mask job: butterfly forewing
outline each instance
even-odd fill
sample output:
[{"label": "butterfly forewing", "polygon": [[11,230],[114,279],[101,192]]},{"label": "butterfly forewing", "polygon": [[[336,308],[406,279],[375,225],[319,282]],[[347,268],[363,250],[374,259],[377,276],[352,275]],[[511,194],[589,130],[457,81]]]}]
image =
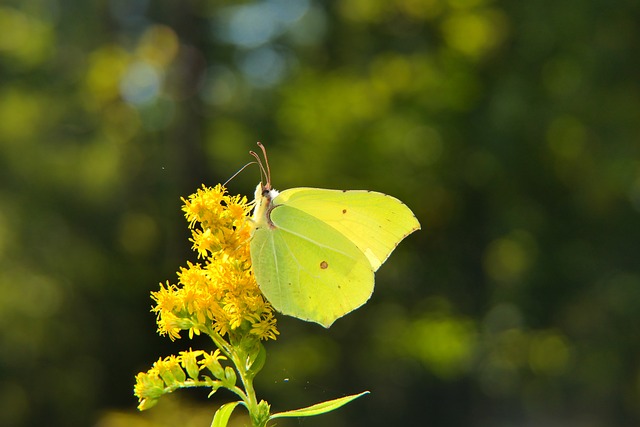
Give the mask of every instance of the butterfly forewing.
[{"label": "butterfly forewing", "polygon": [[283,191],[274,201],[274,205],[280,204],[300,210],[316,218],[325,224],[330,226],[356,245],[365,254],[374,272],[384,262],[402,239],[420,227],[419,223],[409,208],[396,198],[380,193],[361,190],[350,190],[346,191],[309,188],[296,188]]}]

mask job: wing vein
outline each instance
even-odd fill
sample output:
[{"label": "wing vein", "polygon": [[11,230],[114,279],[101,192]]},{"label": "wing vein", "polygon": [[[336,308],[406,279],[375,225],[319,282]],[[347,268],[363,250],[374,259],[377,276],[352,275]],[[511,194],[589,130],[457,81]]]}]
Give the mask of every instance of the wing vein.
[{"label": "wing vein", "polygon": [[[299,233],[293,231],[287,228],[282,228],[284,227],[279,226],[279,230],[287,233],[291,235],[299,238],[315,245],[321,248],[329,250],[347,257],[350,259],[355,260],[355,258],[349,254],[342,251],[334,247],[321,243],[316,240],[307,237]],[[332,227],[335,231],[339,233],[339,231]],[[341,233],[340,233],[343,237],[345,236]]]}]

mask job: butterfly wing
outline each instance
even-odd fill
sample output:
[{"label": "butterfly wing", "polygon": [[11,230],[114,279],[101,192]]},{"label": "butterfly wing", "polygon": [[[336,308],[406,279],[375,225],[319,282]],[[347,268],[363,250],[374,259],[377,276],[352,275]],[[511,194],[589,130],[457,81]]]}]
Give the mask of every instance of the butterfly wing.
[{"label": "butterfly wing", "polygon": [[349,238],[326,222],[299,209],[280,202],[277,196],[270,214],[274,228],[264,223],[254,231],[251,243],[251,253],[254,275],[264,295],[277,311],[305,320],[312,321],[328,327],[338,318],[363,305],[372,295],[374,284],[374,274],[370,262],[361,250]]},{"label": "butterfly wing", "polygon": [[283,191],[273,201],[274,205],[284,205],[297,209],[314,217],[338,232],[358,247],[365,254],[374,272],[380,267],[399,243],[408,235],[420,228],[420,224],[410,209],[399,200],[391,196],[377,192],[360,190],[336,190],[309,188],[302,187]]}]

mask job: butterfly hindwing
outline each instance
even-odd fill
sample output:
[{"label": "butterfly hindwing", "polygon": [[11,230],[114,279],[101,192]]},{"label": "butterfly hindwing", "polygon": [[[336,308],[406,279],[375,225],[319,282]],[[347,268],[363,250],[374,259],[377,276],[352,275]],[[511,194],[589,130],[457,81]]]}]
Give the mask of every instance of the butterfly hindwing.
[{"label": "butterfly hindwing", "polygon": [[351,240],[325,222],[305,212],[291,206],[274,203],[274,208],[269,215],[274,227],[265,226],[256,230],[252,238],[251,247],[254,273],[263,293],[277,311],[296,317],[316,322],[328,328],[338,318],[364,304],[372,294],[374,285],[374,277],[373,270],[366,256]]}]

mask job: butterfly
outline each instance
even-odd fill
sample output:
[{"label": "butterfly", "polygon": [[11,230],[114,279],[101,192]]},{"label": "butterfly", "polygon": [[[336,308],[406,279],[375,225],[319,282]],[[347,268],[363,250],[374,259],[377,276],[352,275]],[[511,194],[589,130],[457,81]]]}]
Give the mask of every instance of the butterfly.
[{"label": "butterfly", "polygon": [[374,274],[403,239],[421,227],[411,210],[397,198],[377,192],[361,190],[337,190],[301,187],[278,192],[271,187],[270,172],[265,148],[259,143],[265,158],[266,170],[262,165],[258,155],[251,151],[267,179],[257,185],[252,218],[253,228],[250,246],[253,274],[264,296],[278,312],[329,327],[339,318],[363,305],[371,297],[374,287]]}]

